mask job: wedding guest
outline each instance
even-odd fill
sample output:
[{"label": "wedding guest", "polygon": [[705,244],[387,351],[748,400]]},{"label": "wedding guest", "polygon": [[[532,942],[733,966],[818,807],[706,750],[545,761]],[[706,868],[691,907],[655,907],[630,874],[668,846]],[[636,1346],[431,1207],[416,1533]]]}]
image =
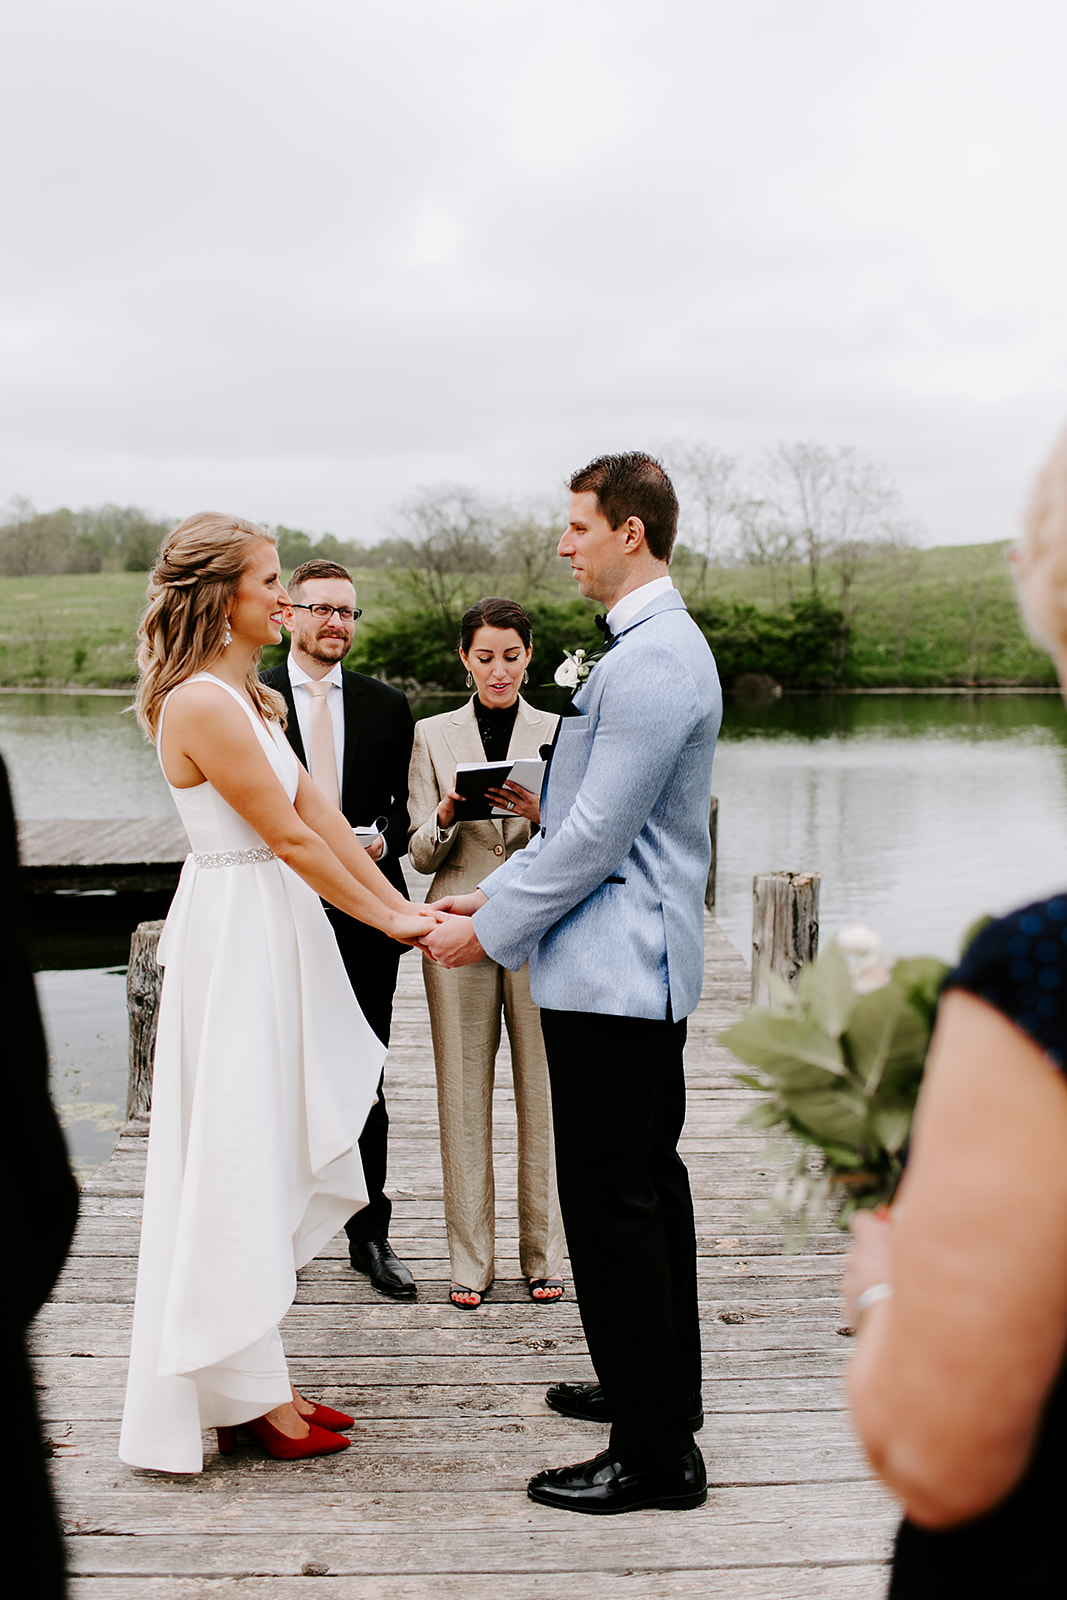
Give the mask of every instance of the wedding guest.
[{"label": "wedding guest", "polygon": [[306,1400],[291,1384],[277,1326],[294,1297],[295,1274],[368,1198],[357,1147],[386,1054],[353,996],[321,898],[398,940],[412,943],[433,926],[433,916],[415,910],[375,866],[338,809],[314,785],[284,738],[284,699],[258,680],[261,647],[280,642],[285,595],[275,542],[265,529],[239,518],[201,512],[179,525],[162,544],[139,631],[137,714],[156,751],[192,846],[158,948],[164,972],[154,1067],[152,1111],[132,1344],[119,1455],[130,1464],[177,1473],[202,1469],[202,1429],[216,1428],[221,1452],[232,1450],[234,1428],[243,1425],[278,1460],[342,1450],[353,1418]]},{"label": "wedding guest", "polygon": [[[403,692],[372,677],[343,668],[360,616],[351,575],[342,565],[312,559],[294,570],[288,586],[291,608],[285,620],[291,636],[290,654],[280,666],[261,673],[261,680],[282,694],[287,706],[286,735],[297,756],[354,827],[368,829],[364,847],[396,890],[408,897],[401,863],[408,844],[407,777],[413,738],[413,719]],[[396,1255],[388,1238],[393,1205],[386,1191],[389,1122],[383,1074],[358,1146],[370,1199],[346,1224],[352,1267],[367,1276],[376,1292],[393,1299],[413,1299],[417,1292],[413,1273]],[[333,908],[326,909],[356,1000],[379,1040],[389,1046],[393,999],[403,947],[373,928]],[[315,709],[324,697],[325,714]]]},{"label": "wedding guest", "polygon": [[4,975],[5,1046],[9,1067],[6,1077],[6,1112],[11,1135],[3,1164],[4,1227],[0,1249],[3,1291],[2,1334],[5,1370],[10,1374],[5,1430],[11,1460],[18,1463],[3,1497],[4,1566],[15,1593],[45,1600],[61,1600],[66,1591],[63,1545],[48,1476],[26,1336],[29,1325],[55,1285],[70,1243],[78,1211],[77,1188],[68,1163],[63,1136],[48,1094],[48,1057],[27,946],[20,893],[16,826],[4,764],[0,760],[0,970]]},{"label": "wedding guest", "polygon": [[[1067,1488],[1067,891],[994,921],[977,937],[946,982],[915,1122],[908,1168],[897,1200],[888,1214],[859,1214],[843,1287],[859,1340],[847,1383],[856,1426],[876,1472],[903,1502],[906,1516],[897,1536],[890,1591],[893,1600],[954,1594],[976,1597],[1059,1595],[1064,1584],[1062,1520]],[[1032,629],[1053,656],[1061,684],[1067,683],[1067,433],[1039,478],[1015,557],[1020,603]]]},{"label": "wedding guest", "polygon": [[[512,971],[493,961],[451,971],[426,958],[424,972],[435,1059],[446,1221],[452,1280],[450,1298],[457,1307],[473,1309],[481,1304],[495,1275],[495,1197],[492,1144],[492,1108],[495,1065],[503,1018],[510,1040],[518,1138],[518,1207],[520,1267],[535,1302],[556,1301],[565,1293],[560,1272],[566,1248],[556,1193],[547,1067],[538,1011],[530,996],[527,966]],[[410,859],[418,871],[435,874],[427,899],[471,891],[488,872],[525,846],[539,825],[539,797],[511,782],[492,792],[510,814],[497,820],[463,820],[463,801],[454,783],[457,764],[535,756],[552,738],[558,718],[534,709],[520,695],[532,655],[531,620],[520,605],[504,598],[485,598],[462,617],[459,654],[475,694],[462,708],[417,722],[409,779]]]}]

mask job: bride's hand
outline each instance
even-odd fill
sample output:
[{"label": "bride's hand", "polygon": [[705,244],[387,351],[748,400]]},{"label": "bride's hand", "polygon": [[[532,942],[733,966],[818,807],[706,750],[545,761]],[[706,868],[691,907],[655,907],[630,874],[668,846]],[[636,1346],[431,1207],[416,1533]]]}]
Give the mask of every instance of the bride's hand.
[{"label": "bride's hand", "polygon": [[415,946],[433,930],[444,917],[433,911],[414,910],[409,914],[397,913],[394,923],[384,930],[391,939],[409,946]]}]

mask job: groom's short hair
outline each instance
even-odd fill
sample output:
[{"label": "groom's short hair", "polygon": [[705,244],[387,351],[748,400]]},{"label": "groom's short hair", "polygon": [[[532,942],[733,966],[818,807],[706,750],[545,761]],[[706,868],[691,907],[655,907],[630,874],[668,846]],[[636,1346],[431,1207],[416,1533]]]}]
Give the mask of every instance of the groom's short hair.
[{"label": "groom's short hair", "polygon": [[292,572],[287,589],[297,589],[307,582],[323,579],[348,581],[354,583],[350,573],[343,565],[323,559],[312,559],[301,564]]},{"label": "groom's short hair", "polygon": [[645,452],[627,452],[599,457],[571,477],[569,487],[573,493],[595,492],[601,510],[613,529],[618,529],[629,516],[640,518],[644,526],[648,549],[655,559],[669,563],[677,532],[678,502],[671,480],[662,466],[655,458]]}]

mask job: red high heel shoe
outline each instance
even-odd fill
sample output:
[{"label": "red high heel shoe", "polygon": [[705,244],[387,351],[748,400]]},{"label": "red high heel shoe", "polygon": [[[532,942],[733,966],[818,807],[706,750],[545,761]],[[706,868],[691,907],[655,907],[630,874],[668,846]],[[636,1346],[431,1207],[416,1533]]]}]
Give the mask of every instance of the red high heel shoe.
[{"label": "red high heel shoe", "polygon": [[314,1409],[310,1414],[301,1413],[305,1421],[334,1432],[339,1432],[350,1429],[354,1426],[355,1419],[346,1414],[312,1402]]},{"label": "red high heel shoe", "polygon": [[[279,1430],[263,1416],[248,1421],[240,1425],[250,1431],[272,1458],[279,1460],[297,1460],[336,1452],[349,1447],[350,1441],[342,1436],[317,1425],[309,1420],[309,1432],[306,1437],[293,1438]],[[215,1430],[219,1452],[224,1455],[232,1454],[235,1431],[235,1427],[220,1427]]]}]

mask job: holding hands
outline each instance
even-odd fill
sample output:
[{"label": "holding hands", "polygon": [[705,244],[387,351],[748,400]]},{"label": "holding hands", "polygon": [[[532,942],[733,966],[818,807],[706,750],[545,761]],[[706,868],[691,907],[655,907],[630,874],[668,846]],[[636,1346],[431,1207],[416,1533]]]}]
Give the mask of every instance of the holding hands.
[{"label": "holding hands", "polygon": [[446,897],[425,908],[436,916],[437,925],[419,941],[421,947],[434,961],[447,968],[464,966],[484,959],[485,952],[473,929],[469,919],[488,899],[479,889],[467,894]]}]

